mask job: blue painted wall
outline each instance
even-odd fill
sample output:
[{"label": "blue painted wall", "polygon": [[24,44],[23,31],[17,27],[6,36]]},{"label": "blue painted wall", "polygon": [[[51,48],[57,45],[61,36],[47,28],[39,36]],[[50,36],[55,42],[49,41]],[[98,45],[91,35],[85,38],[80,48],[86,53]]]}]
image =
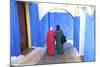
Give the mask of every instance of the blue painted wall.
[{"label": "blue painted wall", "polygon": [[[44,27],[45,31],[44,33],[46,34],[44,34],[46,39],[46,35],[48,30],[50,26],[53,26],[55,31],[56,28],[57,23],[58,24],[62,27],[61,28],[66,36],[68,38],[66,39],[73,40],[74,40],[74,47],[76,47],[79,52],[79,32],[80,28],[79,30],[80,26],[80,17],[78,16],[72,17],[70,14],[66,13],[50,13],[46,14],[42,20],[42,21],[45,26],[44,25],[45,29]],[[49,18],[50,18],[50,19],[49,20]]]},{"label": "blue painted wall", "polygon": [[62,27],[61,28],[66,36],[68,38],[66,39],[74,40],[74,47],[76,47],[79,52],[79,35],[80,21],[80,17],[78,16],[73,17],[68,13],[50,13],[48,12],[43,18],[42,20],[41,20],[44,31],[43,34],[44,32],[44,42],[47,42],[45,41],[46,37],[46,36],[50,26],[53,26],[55,31],[56,27],[57,23],[58,24]]},{"label": "blue painted wall", "polygon": [[74,25],[74,20],[72,16],[68,13],[50,13],[50,26],[53,26],[55,31],[56,29],[56,25],[59,24],[64,34],[68,40],[73,40],[73,35],[74,27],[73,29]]},{"label": "blue painted wall", "polygon": [[10,3],[10,36],[11,36],[10,40],[11,48],[10,47],[11,56],[16,56],[20,55],[20,42],[19,37],[20,39],[19,31],[18,18],[17,8],[17,4],[15,0],[11,0]]},{"label": "blue painted wall", "polygon": [[40,22],[39,19],[38,8],[38,4],[34,3],[29,3],[29,8],[30,18],[30,22],[31,32],[31,36],[32,46],[39,47],[43,47],[43,43],[44,44],[42,37],[43,38],[42,32],[43,30],[44,29],[40,27],[42,27]]},{"label": "blue painted wall", "polygon": [[84,55],[84,61],[95,61],[95,14],[91,16],[87,15],[86,16],[86,29],[85,36],[86,34],[85,38],[85,42]]},{"label": "blue painted wall", "polygon": [[[54,27],[54,31],[55,29],[57,24],[58,24],[62,27],[61,28],[66,36],[68,38],[66,39],[74,40],[74,47],[76,47],[79,52],[79,33],[80,23],[79,25],[80,18],[78,17],[72,17],[70,14],[66,13],[47,13],[40,22],[39,18],[38,9],[38,5],[34,3],[29,3],[30,20],[30,21],[31,29],[31,36],[32,42],[32,46],[41,47],[45,46],[47,31],[48,31],[50,26],[53,26]],[[15,1],[16,0],[11,0],[10,5],[10,30],[11,28],[10,33],[11,33],[10,36],[11,36],[10,40],[11,48],[10,53],[11,51],[11,56],[16,56],[20,55],[20,42],[19,38],[20,40],[19,29],[18,20],[17,5]],[[95,19],[94,15],[92,16],[87,15],[86,18],[86,30],[85,35],[86,33],[85,40],[85,45],[84,60],[87,61],[94,61],[95,59]]]},{"label": "blue painted wall", "polygon": [[46,36],[50,26],[49,23],[50,25],[49,13],[47,13],[42,19],[40,22],[41,22],[41,24],[43,31],[42,30],[43,38],[43,42],[46,43]]},{"label": "blue painted wall", "polygon": [[[74,18],[76,22],[76,23],[80,20],[76,20],[78,19],[73,17],[68,13],[49,13],[49,12],[44,16],[42,20],[39,20],[38,7],[39,6],[35,3],[29,3],[30,20],[31,34],[32,47],[33,46],[37,47],[41,47],[45,46],[46,40],[46,36],[48,31],[51,25],[52,26],[54,27],[54,31],[56,29],[56,25],[58,24],[62,27],[61,28],[66,36],[67,39],[69,40],[73,40],[74,27]],[[18,20],[17,7],[15,1],[11,1],[11,51],[12,55],[14,55],[18,56],[20,53],[20,44],[19,37],[20,39],[19,31]],[[75,25],[76,27],[77,25],[77,24]]]},{"label": "blue painted wall", "polygon": [[48,31],[50,26],[54,27],[54,30],[56,30],[56,25],[59,24],[65,35],[67,39],[72,40],[73,40],[73,33],[74,21],[73,17],[68,13],[47,13],[43,18],[41,21],[45,28],[44,27],[45,31],[44,34],[45,32],[44,36],[46,37],[46,35]]},{"label": "blue painted wall", "polygon": [[74,19],[74,34],[73,32],[74,38],[74,48],[75,46],[79,53],[79,38],[80,34],[79,36],[80,28],[80,17],[79,16],[75,16]]}]

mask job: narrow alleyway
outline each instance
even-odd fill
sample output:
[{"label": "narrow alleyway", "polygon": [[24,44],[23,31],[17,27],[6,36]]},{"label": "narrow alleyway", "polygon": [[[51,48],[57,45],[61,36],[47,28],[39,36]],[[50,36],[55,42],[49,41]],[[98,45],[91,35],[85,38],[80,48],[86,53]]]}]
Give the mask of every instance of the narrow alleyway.
[{"label": "narrow alleyway", "polygon": [[81,60],[76,49],[69,43],[65,43],[67,44],[64,44],[64,54],[60,55],[56,54],[53,56],[48,56],[46,52],[45,52],[43,56],[39,61],[37,64],[53,64],[62,63],[75,62],[81,62]]},{"label": "narrow alleyway", "polygon": [[81,59],[76,49],[76,48],[73,47],[72,44],[68,43],[65,43],[64,46],[64,54],[60,55],[55,53],[55,54],[56,55],[52,56],[47,55],[46,48],[39,48],[41,47],[36,48],[29,53],[19,60],[17,61],[16,65],[39,65],[42,64],[40,65],[47,64],[54,64],[63,63],[67,63],[72,62],[73,63],[77,62],[81,62]]}]

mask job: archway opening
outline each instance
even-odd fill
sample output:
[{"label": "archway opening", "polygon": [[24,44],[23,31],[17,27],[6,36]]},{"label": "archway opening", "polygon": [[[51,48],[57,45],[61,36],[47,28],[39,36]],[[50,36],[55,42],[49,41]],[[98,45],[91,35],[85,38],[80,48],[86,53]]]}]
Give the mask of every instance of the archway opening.
[{"label": "archway opening", "polygon": [[[57,8],[56,8],[49,10],[48,13],[46,13],[43,17],[41,21],[45,31],[44,32],[44,39],[47,39],[46,38],[46,36],[48,31],[51,26],[54,28],[54,32],[56,29],[56,25],[60,25],[61,28],[63,32],[66,37],[67,41],[69,41],[69,44],[70,42],[73,46],[74,35],[73,37],[74,29],[74,18],[73,17],[67,10],[59,8],[60,9]],[[46,41],[46,40],[45,40],[45,41]]]}]

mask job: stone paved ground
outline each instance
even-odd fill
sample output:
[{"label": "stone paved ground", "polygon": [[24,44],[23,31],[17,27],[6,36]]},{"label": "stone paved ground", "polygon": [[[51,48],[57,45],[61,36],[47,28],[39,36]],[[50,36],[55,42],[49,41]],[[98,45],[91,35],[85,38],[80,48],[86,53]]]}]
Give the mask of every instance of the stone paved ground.
[{"label": "stone paved ground", "polygon": [[81,62],[79,55],[78,57],[78,52],[77,51],[70,43],[66,43],[65,45],[64,43],[64,54],[60,55],[56,54],[53,56],[48,56],[46,52],[45,53],[42,58],[38,61],[37,65],[38,65],[41,64],[39,65],[44,64],[56,64],[63,63],[76,62]]}]

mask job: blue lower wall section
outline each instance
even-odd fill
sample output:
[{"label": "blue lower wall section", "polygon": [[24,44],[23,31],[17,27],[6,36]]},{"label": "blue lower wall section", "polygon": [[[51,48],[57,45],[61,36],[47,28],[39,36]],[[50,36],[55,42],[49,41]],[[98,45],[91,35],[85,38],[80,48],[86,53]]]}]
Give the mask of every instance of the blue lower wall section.
[{"label": "blue lower wall section", "polygon": [[[59,24],[64,33],[64,35],[65,35],[67,40],[74,40],[74,38],[76,38],[74,42],[75,42],[75,48],[76,46],[78,50],[79,48],[79,43],[77,39],[79,39],[78,34],[75,34],[78,36],[73,37],[75,36],[73,36],[75,31],[79,30],[78,28],[79,28],[78,24],[79,20],[80,22],[79,17],[74,18],[71,14],[66,12],[67,13],[58,13],[54,12],[52,13],[48,12],[42,19],[43,20],[39,20],[38,8],[38,4],[34,3],[29,3],[29,7],[30,17],[31,33],[32,46],[41,47],[45,46],[46,40],[46,36],[48,31],[51,25],[52,26],[54,27],[54,30],[56,30],[56,25]],[[78,26],[76,27],[75,28],[76,28],[75,30],[74,32],[74,27],[74,26]],[[74,21],[76,24],[77,25],[74,25]]]},{"label": "blue lower wall section", "polygon": [[41,22],[42,29],[43,31],[42,30],[43,38],[43,42],[46,43],[46,36],[50,26],[50,21],[49,23],[50,19],[48,19],[49,17],[49,13],[45,15],[40,22]]},{"label": "blue lower wall section", "polygon": [[45,29],[44,33],[45,39],[46,37],[46,35],[48,31],[50,26],[54,27],[54,30],[56,30],[56,25],[59,24],[64,33],[64,34],[68,40],[73,40],[73,33],[74,21],[73,17],[68,13],[50,13],[48,12],[43,18],[41,21],[44,27],[44,31]]},{"label": "blue lower wall section", "polygon": [[38,8],[37,4],[29,3],[29,7],[30,17],[30,23],[31,35],[32,46],[37,46],[37,29],[38,17],[37,10],[38,12],[37,6]]},{"label": "blue lower wall section", "polygon": [[73,34],[74,30],[73,32],[74,27],[73,29],[74,25],[74,20],[72,16],[68,13],[49,13],[49,12],[45,15],[41,21],[40,22],[38,15],[39,17],[38,10],[38,5],[33,3],[30,3],[29,6],[30,18],[31,32],[32,46],[41,47],[43,47],[45,45],[46,41],[46,36],[48,31],[51,25],[52,26],[54,27],[54,31],[56,29],[56,25],[59,24],[60,25],[62,30],[63,30],[64,34],[68,40],[73,40]]},{"label": "blue lower wall section", "polygon": [[63,32],[67,39],[68,40],[73,40],[73,35],[74,27],[73,29],[74,25],[74,20],[72,16],[68,13],[50,13],[50,26],[53,26],[55,31],[56,29],[56,25],[59,24]]},{"label": "blue lower wall section", "polygon": [[29,3],[29,7],[30,17],[30,22],[31,32],[31,36],[32,46],[39,47],[43,47],[44,45],[43,46],[44,43],[42,38],[43,38],[42,32],[43,30],[44,29],[40,27],[42,27],[40,22],[39,19],[38,8],[38,4],[34,3]]},{"label": "blue lower wall section", "polygon": [[74,46],[78,51],[79,53],[79,38],[80,26],[80,18],[81,17],[78,16],[74,17],[74,34],[73,32],[74,38]]},{"label": "blue lower wall section", "polygon": [[20,42],[19,37],[20,39],[19,30],[18,19],[17,6],[16,2],[13,0],[11,0],[10,3],[10,37],[11,35],[10,42],[11,46],[10,50],[11,56],[16,56],[20,55]]},{"label": "blue lower wall section", "polygon": [[92,16],[86,15],[86,29],[85,36],[86,34],[85,39],[85,48],[84,51],[85,49],[84,54],[84,61],[95,61],[95,15]]}]

